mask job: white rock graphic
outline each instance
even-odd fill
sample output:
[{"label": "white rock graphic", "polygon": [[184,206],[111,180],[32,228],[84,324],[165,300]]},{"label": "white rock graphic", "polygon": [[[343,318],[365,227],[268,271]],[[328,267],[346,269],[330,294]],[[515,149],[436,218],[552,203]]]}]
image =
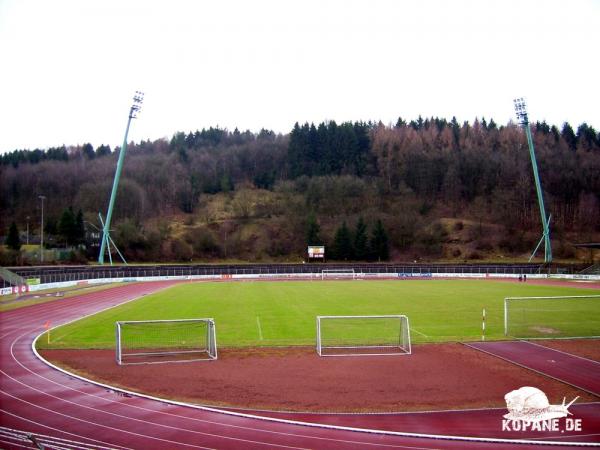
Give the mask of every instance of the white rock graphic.
[{"label": "white rock graphic", "polygon": [[565,404],[565,399],[564,397],[562,405],[550,405],[547,397],[544,392],[537,388],[528,386],[512,391],[505,395],[505,399],[509,413],[503,417],[510,420],[520,420],[525,422],[534,423],[564,417],[572,414],[567,410],[578,398],[573,399],[569,404]]}]

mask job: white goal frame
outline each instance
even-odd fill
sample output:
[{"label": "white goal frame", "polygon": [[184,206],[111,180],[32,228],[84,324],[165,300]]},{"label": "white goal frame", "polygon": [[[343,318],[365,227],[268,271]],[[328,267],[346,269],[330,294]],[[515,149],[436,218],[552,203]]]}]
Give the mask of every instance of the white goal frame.
[{"label": "white goal frame", "polygon": [[353,267],[348,269],[322,269],[321,274],[321,279],[324,280],[329,278],[334,279],[344,278],[349,278],[350,274],[352,279],[356,279],[357,275]]},{"label": "white goal frame", "polygon": [[[316,316],[316,349],[319,356],[374,356],[397,355],[411,355],[411,342],[409,321],[407,315],[366,315],[362,316]],[[398,342],[391,343],[356,345],[353,342],[346,345],[341,344],[333,346],[323,345],[323,339],[321,322],[324,320],[339,320],[351,319],[363,320],[393,319],[398,319]],[[327,352],[329,348],[333,352]]]},{"label": "white goal frame", "polygon": [[[118,321],[115,323],[116,343],[116,360],[119,365],[152,364],[174,362],[184,362],[214,360],[218,359],[216,337],[216,330],[215,323],[213,318],[199,318],[197,319],[157,320],[129,321]],[[129,324],[146,324],[150,325],[154,324],[177,323],[194,323],[205,324],[202,331],[206,333],[204,346],[196,348],[175,350],[171,351],[168,349],[154,349],[150,348],[146,350],[142,348],[132,352],[123,351],[122,332],[123,327]],[[133,362],[127,361],[130,357],[133,357]]]},{"label": "white goal frame", "polygon": [[[559,300],[565,300],[565,301],[577,299],[596,299],[600,303],[600,295],[579,295],[575,296],[555,296],[511,297],[506,297],[504,300],[504,335],[508,337],[510,307],[509,306],[510,302],[518,301]],[[581,336],[559,337],[547,336],[549,337],[530,337],[526,339],[562,339],[585,338],[598,338],[599,336]]]}]

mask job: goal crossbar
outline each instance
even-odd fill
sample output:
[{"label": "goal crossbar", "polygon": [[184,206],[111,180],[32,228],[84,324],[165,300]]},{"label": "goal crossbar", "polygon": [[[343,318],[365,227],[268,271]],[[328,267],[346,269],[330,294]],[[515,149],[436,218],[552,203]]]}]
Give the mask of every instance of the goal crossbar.
[{"label": "goal crossbar", "polygon": [[322,269],[321,274],[321,278],[324,279],[328,277],[349,277],[356,278],[356,273],[354,269]]},{"label": "goal crossbar", "polygon": [[368,315],[362,316],[349,315],[345,316],[316,316],[316,351],[321,356],[363,356],[411,354],[410,334],[408,317],[404,315]]},{"label": "goal crossbar", "polygon": [[115,322],[116,344],[116,360],[119,365],[160,363],[171,362],[184,362],[217,359],[216,333],[214,319],[210,318],[202,318],[200,319],[157,320],[135,321],[119,321]]},{"label": "goal crossbar", "polygon": [[543,296],[521,297],[505,297],[504,302],[504,335],[509,336],[536,339],[585,338],[600,337],[600,295],[574,295],[572,296]]}]

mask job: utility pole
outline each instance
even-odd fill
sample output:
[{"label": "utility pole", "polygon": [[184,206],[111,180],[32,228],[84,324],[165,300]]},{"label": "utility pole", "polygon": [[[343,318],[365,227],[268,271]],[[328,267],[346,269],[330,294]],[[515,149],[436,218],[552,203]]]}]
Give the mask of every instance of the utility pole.
[{"label": "utility pole", "polygon": [[541,218],[543,230],[543,235],[528,261],[531,261],[543,240],[545,247],[544,263],[548,263],[552,262],[552,254],[550,236],[550,230],[549,226],[551,216],[547,218],[544,204],[543,193],[539,176],[537,163],[532,136],[529,124],[526,104],[524,98],[516,98],[514,102],[515,111],[519,122],[525,130],[529,149],[533,172]]},{"label": "utility pole", "polygon": [[133,103],[130,109],[123,144],[120,150],[119,156],[109,203],[106,219],[103,224],[103,229],[100,252],[98,259],[98,264],[104,264],[104,258],[105,250],[108,248],[110,254],[110,244],[112,240],[110,236],[110,227],[115,200],[127,146],[128,133],[132,119],[137,118],[137,114],[140,112],[144,97],[143,93],[137,90],[133,98]]},{"label": "utility pole", "polygon": [[44,201],[46,197],[42,195],[39,195],[38,198],[41,199],[41,230],[40,236],[41,234],[40,251],[40,262],[43,263],[44,259],[44,205]]}]

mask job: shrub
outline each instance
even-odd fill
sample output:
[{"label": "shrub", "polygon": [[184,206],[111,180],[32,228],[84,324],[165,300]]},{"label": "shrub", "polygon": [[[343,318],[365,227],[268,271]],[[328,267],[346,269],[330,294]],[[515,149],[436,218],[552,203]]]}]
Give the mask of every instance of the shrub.
[{"label": "shrub", "polygon": [[171,246],[172,256],[175,260],[180,261],[190,261],[193,256],[193,251],[192,247],[183,240],[176,238],[171,241]]},{"label": "shrub", "polygon": [[211,257],[215,257],[219,255],[220,249],[216,239],[212,231],[204,227],[200,227],[189,231],[185,236],[185,241],[192,247],[194,255],[198,257],[203,257],[207,256]]},{"label": "shrub", "polygon": [[477,260],[482,259],[482,256],[476,251],[472,251],[474,252],[471,252],[468,258],[469,259],[473,260]]},{"label": "shrub", "polygon": [[575,257],[576,255],[575,248],[571,245],[566,244],[564,241],[560,241],[559,245],[555,248],[554,252],[554,256],[561,258],[570,259]]},{"label": "shrub", "polygon": [[493,248],[493,246],[489,240],[485,239],[479,239],[477,242],[476,246],[476,250],[487,251],[491,251]]}]

